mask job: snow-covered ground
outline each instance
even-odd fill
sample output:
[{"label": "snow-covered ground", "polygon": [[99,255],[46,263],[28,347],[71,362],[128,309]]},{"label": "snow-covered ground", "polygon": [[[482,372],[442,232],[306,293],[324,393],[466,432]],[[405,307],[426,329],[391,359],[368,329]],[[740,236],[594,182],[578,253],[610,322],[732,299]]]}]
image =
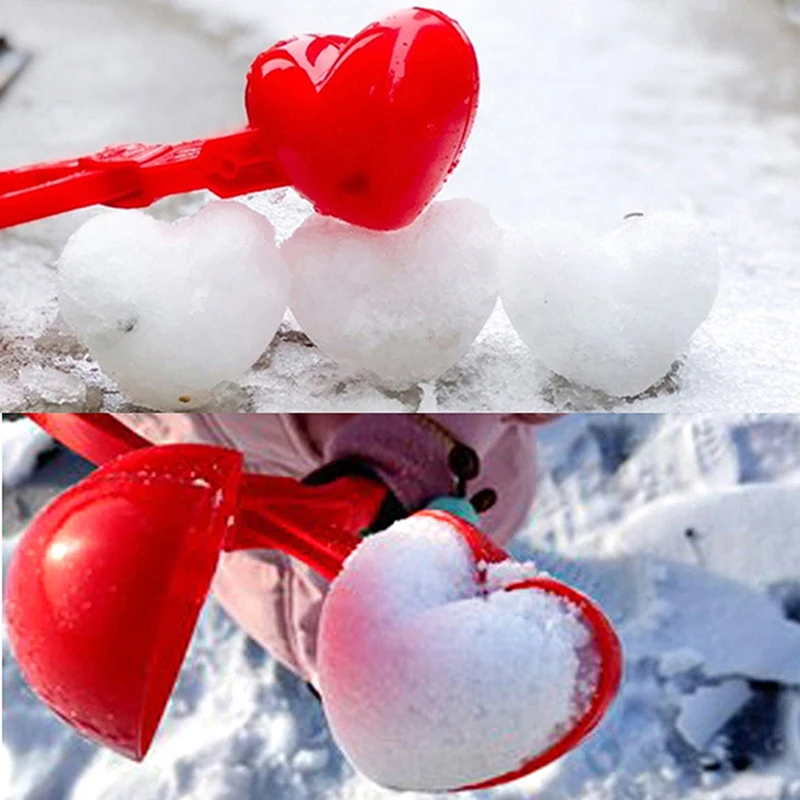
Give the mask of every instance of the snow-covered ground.
[{"label": "snow-covered ground", "polygon": [[53,440],[46,432],[29,419],[23,418],[11,423],[0,425],[0,441],[2,445],[2,478],[4,487],[12,488],[21,484],[28,480],[36,467],[39,456],[54,446]]},{"label": "snow-covered ground", "polygon": [[[535,555],[541,563],[594,596],[616,622],[626,650],[626,674],[621,694],[601,727],[577,752],[517,784],[464,797],[503,799],[584,800],[797,800],[800,796],[800,417],[662,417],[658,416],[570,416],[541,431],[537,502],[530,521],[513,543],[518,557]],[[207,603],[164,723],[145,762],[139,766],[81,740],[45,710],[24,686],[3,638],[4,740],[1,759],[11,772],[11,800],[179,800],[260,800],[264,798],[378,800],[395,796],[353,773],[333,744],[318,703],[306,688],[243,636],[213,601]],[[2,549],[4,567],[15,543],[7,538]]]},{"label": "snow-covered ground", "polygon": [[[660,385],[630,401],[574,387],[536,363],[498,307],[469,353],[440,379],[396,393],[349,374],[319,353],[288,315],[270,348],[242,380],[220,392],[214,403],[229,410],[521,409],[588,408],[688,411],[793,411],[800,388],[800,241],[796,210],[800,187],[800,28],[792,24],[797,3],[772,0],[537,0],[489,4],[475,0],[442,0],[437,4],[460,20],[474,40],[482,63],[483,87],[479,119],[462,162],[442,196],[468,196],[485,204],[500,223],[510,226],[541,215],[563,216],[601,232],[630,211],[685,207],[705,216],[718,237],[724,262],[718,305]],[[37,51],[33,65],[2,101],[0,113],[13,123],[0,127],[0,167],[91,151],[110,141],[179,139],[236,127],[242,120],[241,91],[248,61],[277,38],[304,30],[353,31],[398,3],[380,0],[322,3],[317,0],[151,0],[145,3],[77,0],[5,0],[4,19],[15,39]],[[68,234],[92,212],[78,212],[0,233],[0,395],[4,408],[119,409],[130,407],[57,316],[53,263]],[[284,234],[292,230],[308,210],[288,191],[252,197],[249,202],[272,218]],[[197,207],[207,199],[198,195],[162,202],[156,213],[169,218]]]}]

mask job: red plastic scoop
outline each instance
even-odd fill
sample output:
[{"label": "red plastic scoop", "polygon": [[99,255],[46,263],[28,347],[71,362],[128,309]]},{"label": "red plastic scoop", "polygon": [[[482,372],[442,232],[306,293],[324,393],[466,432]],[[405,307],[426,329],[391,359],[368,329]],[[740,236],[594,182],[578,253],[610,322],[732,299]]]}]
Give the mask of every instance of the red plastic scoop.
[{"label": "red plastic scoop", "polygon": [[132,452],[108,463],[52,502],[26,530],[11,561],[6,588],[6,611],[10,643],[27,682],[51,709],[82,733],[138,761],[146,754],[170,695],[216,569],[221,550],[276,547],[303,560],[330,579],[359,540],[358,532],[372,522],[386,491],[376,483],[356,477],[322,487],[306,487],[289,479],[242,475],[240,453],[201,445],[169,445]]},{"label": "red plastic scoop", "polygon": [[30,524],[13,556],[7,578],[6,611],[10,643],[27,682],[51,709],[81,732],[133,758],[141,759],[149,746],[179,670],[213,574],[229,518],[234,509],[241,457],[234,452],[187,445],[135,453],[97,472],[57,498]]},{"label": "red plastic scoop", "polygon": [[[324,486],[308,486],[290,478],[244,474],[238,484],[235,522],[226,535],[222,546],[224,550],[276,548],[303,561],[329,580],[337,574],[344,560],[360,541],[360,532],[372,523],[386,495],[386,488],[374,481],[355,477],[346,477]],[[156,447],[109,414],[31,414],[26,415],[64,445],[88,460],[101,465],[128,454],[124,460],[116,460],[108,469],[128,471],[139,463],[131,451],[146,449],[148,464],[154,459],[166,470],[174,470],[175,445]],[[99,470],[89,478],[107,475],[107,470]],[[233,452],[217,448],[204,448],[224,453]]]},{"label": "red plastic scoop", "polygon": [[[591,634],[591,639],[582,655],[582,661],[587,664],[596,660],[597,674],[594,690],[584,711],[569,730],[548,748],[530,759],[513,771],[479,783],[458,788],[459,790],[488,788],[515,780],[542,768],[576,747],[596,728],[616,696],[622,677],[622,651],[620,642],[612,625],[594,602],[570,586],[552,578],[543,576],[517,581],[505,587],[505,591],[537,590],[552,594],[567,601],[580,612],[581,617]],[[425,510],[417,513],[445,521],[459,533],[469,545],[478,566],[478,579],[481,584],[487,579],[485,565],[509,560],[509,556],[471,524],[446,512],[435,510]]]},{"label": "red plastic scoop", "polygon": [[0,172],[0,229],[98,203],[125,208],[146,206],[165,196],[205,188],[223,198],[292,184],[322,212],[368,228],[390,230],[409,224],[429,203],[456,164],[465,145],[476,113],[479,87],[478,68],[473,47],[459,25],[437,10],[405,9],[367,27],[351,39],[338,36],[303,36],[277,44],[256,58],[247,77],[246,100],[249,127],[229,135],[171,145],[126,144],[110,147],[92,156]]},{"label": "red plastic scoop", "polygon": [[[289,479],[244,474],[240,453],[204,445],[177,444],[152,447],[108,415],[31,415],[49,431],[90,459],[105,463],[90,476],[54,500],[25,531],[8,570],[6,610],[10,643],[29,686],[59,715],[84,734],[136,760],[145,756],[167,704],[222,551],[270,547],[299,558],[329,580],[335,577],[375,517],[387,493],[383,486],[365,478],[347,477],[317,488]],[[507,586],[507,592],[533,589],[555,593],[577,607],[592,635],[590,647],[599,669],[594,692],[583,715],[562,739],[515,771],[480,784],[490,787],[540,768],[577,745],[595,727],[618,690],[622,656],[614,630],[594,603],[573,589],[550,578],[535,578]],[[507,554],[471,525],[443,511],[418,512],[444,519],[465,538],[474,554],[479,578],[486,564],[507,560]]]}]

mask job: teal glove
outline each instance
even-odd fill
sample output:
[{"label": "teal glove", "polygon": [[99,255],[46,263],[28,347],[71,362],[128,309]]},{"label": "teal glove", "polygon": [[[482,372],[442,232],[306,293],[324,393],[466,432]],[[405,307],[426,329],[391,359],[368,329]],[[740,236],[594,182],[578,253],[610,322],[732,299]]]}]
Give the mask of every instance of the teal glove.
[{"label": "teal glove", "polygon": [[428,509],[448,512],[468,522],[478,528],[480,524],[479,516],[476,510],[468,499],[449,496],[441,496],[431,501],[426,507]]}]

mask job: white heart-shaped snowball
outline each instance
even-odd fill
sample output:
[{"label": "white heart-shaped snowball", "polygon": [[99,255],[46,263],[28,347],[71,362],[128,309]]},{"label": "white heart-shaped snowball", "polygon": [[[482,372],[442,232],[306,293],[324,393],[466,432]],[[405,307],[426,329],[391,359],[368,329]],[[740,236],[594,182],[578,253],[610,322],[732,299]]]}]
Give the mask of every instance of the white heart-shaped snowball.
[{"label": "white heart-shaped snowball", "polygon": [[253,365],[274,335],[288,305],[290,282],[286,265],[276,245],[273,227],[266,218],[234,201],[212,201],[193,216],[174,223],[163,223],[139,211],[116,211],[95,216],[74,233],[65,246],[59,262],[59,303],[63,315],[103,369],[115,378],[124,393],[135,402],[158,410],[187,408],[202,404],[219,383],[239,377]]},{"label": "white heart-shaped snowball", "polygon": [[619,396],[637,395],[661,379],[711,310],[717,294],[720,271],[719,253],[708,228],[694,216],[678,212],[662,212],[631,216],[598,240],[578,226],[552,221],[542,221],[510,234],[505,243],[501,274],[501,293],[504,309],[524,342],[547,367],[570,380]]},{"label": "white heart-shaped snowball", "polygon": [[501,236],[486,210],[472,201],[461,199],[434,203],[412,225],[398,231],[380,232],[359,228],[329,217],[311,216],[282,247],[293,273],[291,308],[303,330],[324,352],[337,361],[369,371],[390,388],[405,388],[421,380],[434,378],[454,364],[466,353],[495,306],[498,289],[497,260]]},{"label": "white heart-shaped snowball", "polygon": [[521,580],[520,569],[509,569],[509,563],[490,565],[487,586],[478,586],[476,565],[467,544],[449,523],[422,515],[402,520],[384,532],[367,538],[350,557],[333,583],[323,606],[318,643],[319,683],[328,720],[336,741],[357,768],[377,783],[393,788],[434,791],[452,789],[498,777],[516,769],[559,739],[579,714],[579,649],[588,643],[590,635],[577,613],[566,601],[532,588],[507,593],[501,587]]}]

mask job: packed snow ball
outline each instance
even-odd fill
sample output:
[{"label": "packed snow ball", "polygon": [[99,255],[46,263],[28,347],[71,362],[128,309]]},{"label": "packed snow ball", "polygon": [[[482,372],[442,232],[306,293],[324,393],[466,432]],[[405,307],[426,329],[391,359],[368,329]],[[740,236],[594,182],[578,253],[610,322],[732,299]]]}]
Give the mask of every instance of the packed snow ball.
[{"label": "packed snow ball", "polygon": [[497,261],[502,235],[483,206],[465,199],[433,203],[412,225],[398,231],[378,232],[349,225],[333,218],[312,215],[283,246],[293,277],[291,308],[304,332],[330,357],[343,364],[369,372],[388,388],[400,389],[437,376],[456,363],[467,352],[495,306],[498,289]]},{"label": "packed snow ball", "polygon": [[71,236],[59,261],[59,305],[64,317],[105,372],[114,377],[124,394],[133,402],[157,410],[185,409],[203,405],[221,382],[239,378],[254,364],[274,335],[288,305],[289,279],[287,267],[276,245],[273,227],[266,218],[234,201],[212,201],[192,217],[164,224],[139,211],[116,211],[95,216]]},{"label": "packed snow ball", "polygon": [[713,237],[701,220],[680,211],[628,216],[621,224],[598,239],[577,225],[545,219],[508,234],[502,259],[501,294],[504,308],[523,341],[548,368],[574,382],[617,396],[635,396],[661,380],[684,350],[691,336],[709,314],[717,295],[720,272],[719,254]]},{"label": "packed snow ball", "polygon": [[519,570],[501,570],[488,584],[497,590],[487,593],[476,581],[477,570],[469,547],[449,522],[414,515],[365,540],[351,556],[332,585],[323,607],[318,647],[319,681],[326,713],[336,741],[356,767],[375,782],[393,789],[443,791],[494,778],[516,769],[556,741],[579,714],[579,698],[586,698],[580,650],[590,642],[588,631],[568,602],[535,589],[508,592],[499,587],[499,580],[519,581]]}]

